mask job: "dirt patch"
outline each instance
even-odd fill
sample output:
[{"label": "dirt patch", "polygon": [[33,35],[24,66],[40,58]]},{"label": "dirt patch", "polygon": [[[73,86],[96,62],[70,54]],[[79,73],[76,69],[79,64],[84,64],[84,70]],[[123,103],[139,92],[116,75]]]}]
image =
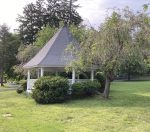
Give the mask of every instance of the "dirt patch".
[{"label": "dirt patch", "polygon": [[6,113],[2,115],[3,117],[9,119],[13,119],[13,115],[10,113]]}]

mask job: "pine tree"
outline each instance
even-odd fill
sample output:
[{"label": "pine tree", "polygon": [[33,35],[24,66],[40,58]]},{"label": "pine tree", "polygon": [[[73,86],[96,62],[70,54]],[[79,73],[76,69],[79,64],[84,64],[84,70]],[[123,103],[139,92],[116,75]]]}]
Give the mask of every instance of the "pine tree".
[{"label": "pine tree", "polygon": [[12,35],[9,31],[9,27],[8,29],[7,25],[3,24],[4,25],[0,25],[0,78],[1,86],[3,86],[3,81],[4,71],[5,73],[9,72],[13,64],[15,63],[16,59],[15,57],[17,53],[17,49],[18,49],[20,43],[18,38],[16,37],[18,36]]},{"label": "pine tree", "polygon": [[82,20],[77,11],[75,10],[80,6],[76,5],[75,4],[76,0],[73,0],[72,3],[72,7],[70,11],[70,0],[37,0],[35,4],[31,3],[29,4],[24,8],[23,15],[19,15],[18,19],[17,19],[20,23],[19,29],[22,40],[24,44],[32,44],[35,42],[36,38],[36,34],[44,27],[48,24],[51,27],[59,27],[59,23],[61,22],[73,24],[78,25]]}]

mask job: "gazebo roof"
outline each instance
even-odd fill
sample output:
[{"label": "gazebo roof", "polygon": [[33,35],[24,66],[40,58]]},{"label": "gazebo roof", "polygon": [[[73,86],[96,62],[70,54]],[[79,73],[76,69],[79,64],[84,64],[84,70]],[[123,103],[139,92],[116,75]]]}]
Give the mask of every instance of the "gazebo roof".
[{"label": "gazebo roof", "polygon": [[73,38],[72,34],[71,34],[66,26],[63,27],[58,30],[58,31],[46,44],[31,60],[24,65],[24,68],[31,69],[29,68],[44,67],[64,67],[74,58],[69,54],[65,55],[65,50],[69,44],[76,44],[76,40]]}]

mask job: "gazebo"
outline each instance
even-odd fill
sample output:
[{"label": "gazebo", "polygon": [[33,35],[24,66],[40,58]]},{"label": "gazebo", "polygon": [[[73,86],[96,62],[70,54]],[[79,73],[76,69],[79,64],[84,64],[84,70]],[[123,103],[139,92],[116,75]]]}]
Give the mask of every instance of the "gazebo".
[{"label": "gazebo", "polygon": [[[61,27],[56,33],[45,45],[30,61],[26,63],[23,67],[28,70],[27,77],[27,92],[30,92],[34,84],[34,82],[38,79],[31,79],[30,76],[30,70],[34,68],[35,70],[36,68],[38,76],[37,78],[44,76],[44,72],[46,71],[59,72],[64,72],[65,70],[66,65],[70,63],[75,58],[70,54],[64,54],[68,45],[71,44],[75,45],[77,42],[73,36],[69,31],[68,27],[66,26]],[[74,82],[79,81],[79,77],[77,80],[76,78],[75,71],[76,70],[72,69],[72,78],[70,79],[69,80],[71,84],[76,83]],[[91,80],[94,80],[94,69],[91,69]]]}]

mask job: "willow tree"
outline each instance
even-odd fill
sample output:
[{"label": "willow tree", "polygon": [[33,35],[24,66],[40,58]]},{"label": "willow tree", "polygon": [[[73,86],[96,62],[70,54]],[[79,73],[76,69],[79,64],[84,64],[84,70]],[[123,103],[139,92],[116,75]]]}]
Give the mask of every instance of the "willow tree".
[{"label": "willow tree", "polygon": [[110,85],[113,78],[114,73],[120,63],[120,60],[122,56],[121,54],[125,51],[124,50],[128,48],[132,42],[131,31],[131,27],[130,23],[128,19],[124,19],[124,16],[116,12],[113,12],[112,16],[107,18],[104,24],[102,24],[98,32],[94,35],[95,37],[94,41],[92,46],[93,46],[91,53],[92,53],[92,61],[94,65],[98,65],[104,71],[106,79],[104,94],[104,97],[107,98],[109,97]]},{"label": "willow tree", "polygon": [[130,81],[131,79],[131,75],[142,75],[148,71],[148,67],[147,62],[142,54],[141,49],[134,45],[132,46],[129,47],[131,48],[127,48],[129,49],[125,52],[126,53],[121,55],[123,56],[121,60],[119,69],[118,70],[119,74],[123,74],[127,75],[127,80]]},{"label": "willow tree", "polygon": [[[118,70],[118,69],[121,64],[123,59],[125,59],[127,54],[128,54],[129,49],[131,53],[135,53],[142,56],[148,56],[149,47],[149,41],[148,43],[149,36],[149,18],[146,14],[145,12],[138,13],[134,13],[127,8],[125,8],[125,9],[113,12],[112,15],[106,18],[104,23],[100,25],[100,27],[98,31],[97,31],[93,29],[88,30],[87,36],[83,38],[82,42],[77,47],[73,47],[74,54],[76,57],[75,61],[73,61],[71,65],[73,68],[80,69],[86,69],[92,66],[95,66],[100,69],[103,70],[106,77],[105,89],[103,94],[105,99],[109,97],[110,87],[110,85],[116,70]],[[143,42],[146,43],[143,45]],[[145,45],[147,42],[148,44],[146,45]],[[140,57],[143,58],[145,57]]]}]

